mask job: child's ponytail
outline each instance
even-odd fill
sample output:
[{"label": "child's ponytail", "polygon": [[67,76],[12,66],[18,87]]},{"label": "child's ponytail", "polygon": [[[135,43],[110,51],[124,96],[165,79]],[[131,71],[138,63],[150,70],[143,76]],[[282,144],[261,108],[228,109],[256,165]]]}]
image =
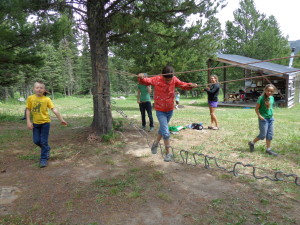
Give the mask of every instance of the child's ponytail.
[{"label": "child's ponytail", "polygon": [[269,88],[273,88],[275,91],[276,87],[272,84],[267,84],[264,89],[263,95],[264,99],[265,106],[269,109],[270,107],[270,97],[266,95],[266,90]]},{"label": "child's ponytail", "polygon": [[269,97],[264,93],[264,101],[265,105],[269,110],[270,106]]}]

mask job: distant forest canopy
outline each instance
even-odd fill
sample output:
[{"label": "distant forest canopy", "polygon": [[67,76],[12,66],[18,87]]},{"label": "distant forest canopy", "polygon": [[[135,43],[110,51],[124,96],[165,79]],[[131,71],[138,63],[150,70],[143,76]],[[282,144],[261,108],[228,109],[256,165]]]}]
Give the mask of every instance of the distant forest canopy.
[{"label": "distant forest canopy", "polygon": [[295,48],[295,54],[299,53],[300,49],[300,40],[295,40],[297,41],[291,41],[289,42],[291,47],[291,48]]},{"label": "distant forest canopy", "polygon": [[[158,74],[166,64],[172,64],[177,72],[208,68],[206,63],[209,58],[215,58],[217,52],[240,55],[262,60],[290,56],[290,47],[288,40],[283,35],[274,16],[268,17],[256,10],[253,0],[240,0],[240,8],[234,11],[234,21],[227,21],[225,30],[221,30],[221,22],[215,17],[216,11],[212,4],[207,3],[207,7],[200,7],[198,12],[190,11],[195,8],[186,4],[195,4],[190,1],[179,1],[187,3],[180,6],[190,9],[182,14],[176,13],[172,17],[161,13],[153,14],[153,10],[163,10],[153,5],[165,5],[165,12],[172,12],[174,1],[158,0],[150,4],[143,4],[143,1],[137,1],[132,9],[137,10],[136,19],[131,15],[131,11],[118,13],[122,8],[115,7],[108,21],[110,24],[105,28],[110,29],[104,37],[112,36],[106,40],[108,52],[107,68],[102,68],[109,71],[110,94],[123,95],[132,94],[136,92],[137,83],[136,78],[125,74],[121,74],[113,71],[123,71],[133,73],[146,72],[150,74]],[[27,97],[31,92],[33,82],[37,80],[43,80],[53,96],[69,96],[77,94],[82,95],[92,94],[92,87],[95,83],[94,78],[93,60],[100,58],[91,56],[98,51],[91,51],[91,39],[86,31],[82,29],[81,25],[88,20],[84,21],[74,17],[73,7],[62,10],[69,5],[60,4],[59,11],[47,5],[29,5],[30,1],[21,1],[17,0],[11,2],[19,5],[9,6],[0,1],[0,101],[12,97]],[[181,80],[203,84],[207,83],[207,72],[203,71],[178,75]],[[242,69],[229,68],[227,80],[240,78],[242,74]],[[191,27],[187,26],[187,14],[198,13],[199,19]],[[243,84],[242,82],[227,84],[230,88],[237,89]],[[294,41],[290,43],[299,52],[300,41]],[[214,6],[220,10],[225,1],[217,0],[218,4]],[[288,60],[273,61],[278,64],[288,65]],[[295,58],[293,66],[296,67],[300,65],[299,60]],[[99,23],[89,24],[90,28],[94,31],[93,26],[99,27]],[[214,74],[221,75],[222,70],[214,70]],[[29,18],[35,15],[38,19],[32,22]],[[73,0],[86,4],[85,0]],[[82,14],[83,9],[79,9]]]}]

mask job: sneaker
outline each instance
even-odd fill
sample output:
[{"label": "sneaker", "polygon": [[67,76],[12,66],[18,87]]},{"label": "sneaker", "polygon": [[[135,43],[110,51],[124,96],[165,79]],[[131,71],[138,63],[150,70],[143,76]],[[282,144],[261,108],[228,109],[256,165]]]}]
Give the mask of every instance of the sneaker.
[{"label": "sneaker", "polygon": [[154,127],[150,127],[149,133],[150,132],[154,131]]},{"label": "sneaker", "polygon": [[250,152],[253,152],[254,150],[254,142],[253,144],[250,140],[248,143],[250,150]]},{"label": "sneaker", "polygon": [[142,129],[145,130],[146,130],[146,126],[142,126]]},{"label": "sneaker", "polygon": [[170,154],[168,154],[164,157],[164,161],[167,162],[168,162],[172,161],[173,155],[169,153]]},{"label": "sneaker", "polygon": [[275,151],[269,150],[267,148],[266,152],[267,154],[275,156],[278,156],[278,153],[274,152]]},{"label": "sneaker", "polygon": [[152,154],[156,154],[157,152],[158,147],[158,143],[157,143],[154,141],[152,145],[151,150]]},{"label": "sneaker", "polygon": [[40,163],[40,168],[43,168],[47,166],[47,160],[42,160]]}]

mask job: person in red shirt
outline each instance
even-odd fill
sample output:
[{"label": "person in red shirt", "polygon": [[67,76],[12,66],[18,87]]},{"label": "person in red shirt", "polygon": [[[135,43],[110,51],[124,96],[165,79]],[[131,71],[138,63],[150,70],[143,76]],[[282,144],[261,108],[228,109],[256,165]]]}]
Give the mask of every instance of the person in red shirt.
[{"label": "person in red shirt", "polygon": [[173,114],[174,106],[175,87],[178,87],[184,90],[189,90],[193,88],[197,87],[197,84],[191,83],[186,83],[179,80],[174,74],[174,70],[172,66],[165,66],[162,71],[162,75],[157,76],[149,78],[145,78],[143,73],[138,73],[138,83],[145,85],[150,85],[154,86],[154,106],[158,120],[160,125],[157,137],[153,143],[151,149],[152,155],[157,153],[158,144],[163,137],[166,152],[166,156],[164,157],[164,161],[168,162],[172,160],[173,156],[169,151],[170,147],[170,134],[168,124]]}]

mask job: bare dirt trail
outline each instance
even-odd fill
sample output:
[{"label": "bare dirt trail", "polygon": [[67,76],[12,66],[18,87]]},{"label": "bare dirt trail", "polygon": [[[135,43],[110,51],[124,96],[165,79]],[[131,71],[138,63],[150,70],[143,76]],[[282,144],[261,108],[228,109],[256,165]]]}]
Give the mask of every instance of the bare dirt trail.
[{"label": "bare dirt trail", "polygon": [[[299,201],[285,194],[278,192],[276,183],[260,181],[244,182],[229,175],[224,176],[223,172],[171,162],[165,163],[160,154],[152,155],[144,139],[135,132],[126,131],[122,137],[124,144],[116,150],[102,150],[111,147],[106,145],[83,143],[83,139],[77,138],[79,151],[71,157],[62,159],[54,157],[49,162],[48,168],[40,169],[34,160],[22,160],[17,156],[22,153],[21,149],[13,151],[5,151],[1,153],[0,168],[0,224],[121,224],[144,225],[168,224],[172,225],[191,224],[260,224],[265,222],[283,224],[298,224],[297,216],[300,209]],[[190,147],[204,139],[205,135],[209,135],[208,131],[204,130],[200,133],[196,131],[188,130],[184,132]],[[58,146],[61,136],[52,136],[53,149]],[[172,141],[182,147],[184,140],[174,136]],[[86,154],[87,150],[99,150],[99,154]],[[199,134],[204,138],[199,140]],[[151,141],[155,134],[151,134]]]}]

